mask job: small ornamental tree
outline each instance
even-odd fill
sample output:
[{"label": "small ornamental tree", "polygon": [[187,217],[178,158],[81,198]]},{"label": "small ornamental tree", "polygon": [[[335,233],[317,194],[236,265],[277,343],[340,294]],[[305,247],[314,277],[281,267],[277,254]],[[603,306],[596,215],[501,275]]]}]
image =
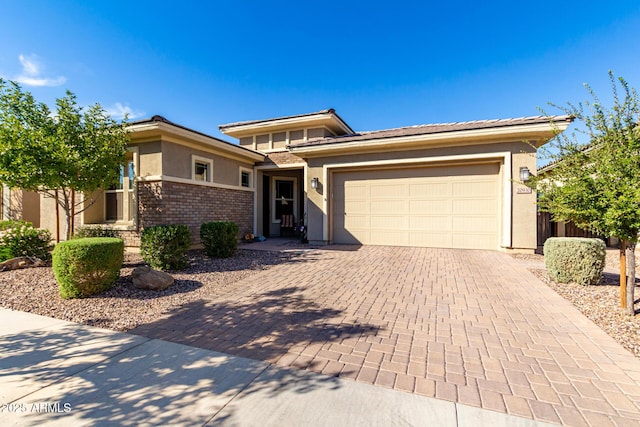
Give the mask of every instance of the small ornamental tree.
[{"label": "small ornamental tree", "polygon": [[23,92],[18,83],[0,80],[0,181],[10,187],[34,191],[55,199],[66,216],[65,237],[69,239],[72,232],[72,217],[95,203],[90,197],[97,189],[106,188],[116,183],[119,177],[119,169],[125,162],[128,133],[124,122],[118,123],[112,119],[98,103],[85,109],[78,105],[74,94],[67,91],[65,97],[56,100],[56,111],[52,113],[46,104],[37,102],[29,92]]},{"label": "small ornamental tree", "polygon": [[[553,162],[530,181],[530,185],[537,190],[539,210],[550,212],[554,221],[571,221],[577,226],[608,237],[617,237],[620,241],[620,261],[621,305],[629,315],[634,315],[635,259],[634,253],[640,227],[640,109],[637,91],[622,78],[617,78],[609,71],[609,76],[613,93],[613,106],[605,107],[590,87],[585,85],[592,99],[576,105],[570,103],[565,106],[552,105],[575,117],[577,122],[583,126],[571,134],[561,133],[545,149],[545,154]],[[586,135],[586,142],[580,142],[579,133]]]}]

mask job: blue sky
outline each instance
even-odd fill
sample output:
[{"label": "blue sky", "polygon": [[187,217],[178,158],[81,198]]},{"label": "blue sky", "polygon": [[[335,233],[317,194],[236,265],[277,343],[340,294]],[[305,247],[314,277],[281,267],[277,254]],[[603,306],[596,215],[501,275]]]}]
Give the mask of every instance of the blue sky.
[{"label": "blue sky", "polygon": [[216,1],[203,2],[36,1],[3,2],[0,18],[0,77],[18,81],[38,99],[50,103],[67,89],[76,93],[82,105],[99,102],[116,116],[127,110],[133,120],[159,114],[182,125],[219,137],[218,124],[310,112],[332,107],[356,130],[374,130],[408,125],[536,115],[550,101],[562,104],[584,100],[588,96],[582,84],[588,82],[606,101],[609,90],[607,73],[610,69],[640,88],[640,4],[637,0],[599,1],[480,2],[451,0],[447,2],[415,1],[278,1],[270,2]]}]

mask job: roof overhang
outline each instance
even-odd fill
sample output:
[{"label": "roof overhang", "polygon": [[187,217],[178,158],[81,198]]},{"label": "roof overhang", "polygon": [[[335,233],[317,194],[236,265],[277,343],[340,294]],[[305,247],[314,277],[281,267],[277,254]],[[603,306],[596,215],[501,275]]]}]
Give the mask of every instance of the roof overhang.
[{"label": "roof overhang", "polygon": [[264,161],[265,155],[256,151],[225,141],[176,125],[162,121],[155,121],[151,120],[129,124],[127,128],[130,133],[131,143],[138,143],[156,140],[162,140],[173,141],[178,143],[185,142],[199,146],[206,151],[213,151],[224,154],[230,157],[250,162]]},{"label": "roof overhang", "polygon": [[263,120],[251,121],[228,124],[219,126],[220,131],[225,134],[236,138],[240,138],[259,134],[263,134],[284,131],[296,128],[298,129],[309,128],[319,128],[324,127],[328,129],[336,135],[354,133],[350,126],[339,117],[332,108],[321,112],[299,115]]},{"label": "roof overhang", "polygon": [[305,145],[291,145],[287,148],[294,154],[304,158],[319,157],[330,155],[357,154],[361,153],[391,151],[402,151],[435,147],[502,143],[512,141],[526,141],[538,148],[566,129],[573,119],[569,118],[562,118],[562,120],[539,123],[477,129],[471,129],[405,136],[398,136],[364,139],[342,142],[329,142],[315,145],[311,142]]}]

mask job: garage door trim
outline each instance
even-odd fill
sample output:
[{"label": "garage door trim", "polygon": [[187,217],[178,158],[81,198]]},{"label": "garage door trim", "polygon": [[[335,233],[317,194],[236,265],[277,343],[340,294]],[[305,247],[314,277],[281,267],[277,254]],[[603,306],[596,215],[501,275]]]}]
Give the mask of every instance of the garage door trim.
[{"label": "garage door trim", "polygon": [[484,153],[468,155],[446,156],[369,161],[365,162],[333,163],[324,163],[323,168],[323,183],[330,183],[329,188],[330,194],[325,194],[323,198],[323,239],[329,242],[332,238],[332,224],[329,219],[333,208],[330,204],[333,193],[333,183],[331,179],[333,172],[338,172],[343,169],[356,168],[369,168],[377,166],[384,167],[391,167],[396,166],[405,167],[425,165],[432,163],[461,162],[483,160],[497,160],[503,163],[500,189],[502,197],[502,211],[500,215],[502,222],[499,232],[499,241],[502,247],[511,247],[512,180],[511,152],[496,152],[494,153]]}]

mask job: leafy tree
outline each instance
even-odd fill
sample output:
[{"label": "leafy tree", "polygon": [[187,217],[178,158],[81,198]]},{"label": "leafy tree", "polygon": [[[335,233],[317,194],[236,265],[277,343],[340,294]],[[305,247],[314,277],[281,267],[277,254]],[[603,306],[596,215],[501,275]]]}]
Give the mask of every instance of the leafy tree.
[{"label": "leafy tree", "polygon": [[613,106],[604,107],[590,86],[584,84],[592,99],[576,105],[570,103],[565,106],[551,105],[575,117],[577,122],[583,125],[571,134],[559,134],[546,148],[546,155],[554,162],[536,177],[532,178],[530,185],[538,191],[538,203],[541,210],[550,212],[554,221],[571,221],[579,227],[609,237],[617,237],[621,242],[620,261],[621,304],[628,314],[634,315],[635,259],[634,252],[640,229],[640,110],[637,91],[622,78],[616,78],[610,70],[609,76],[613,93]]},{"label": "leafy tree", "polygon": [[85,109],[78,105],[75,94],[67,90],[65,97],[56,100],[56,110],[53,115],[48,106],[35,100],[31,93],[22,91],[18,83],[0,80],[0,181],[13,188],[20,188],[38,192],[55,199],[66,215],[65,235],[68,240],[71,236],[73,215],[81,212],[95,202],[90,195],[98,189],[109,187],[117,182],[120,168],[125,162],[128,134],[124,122],[118,123],[112,119],[98,103]]}]

